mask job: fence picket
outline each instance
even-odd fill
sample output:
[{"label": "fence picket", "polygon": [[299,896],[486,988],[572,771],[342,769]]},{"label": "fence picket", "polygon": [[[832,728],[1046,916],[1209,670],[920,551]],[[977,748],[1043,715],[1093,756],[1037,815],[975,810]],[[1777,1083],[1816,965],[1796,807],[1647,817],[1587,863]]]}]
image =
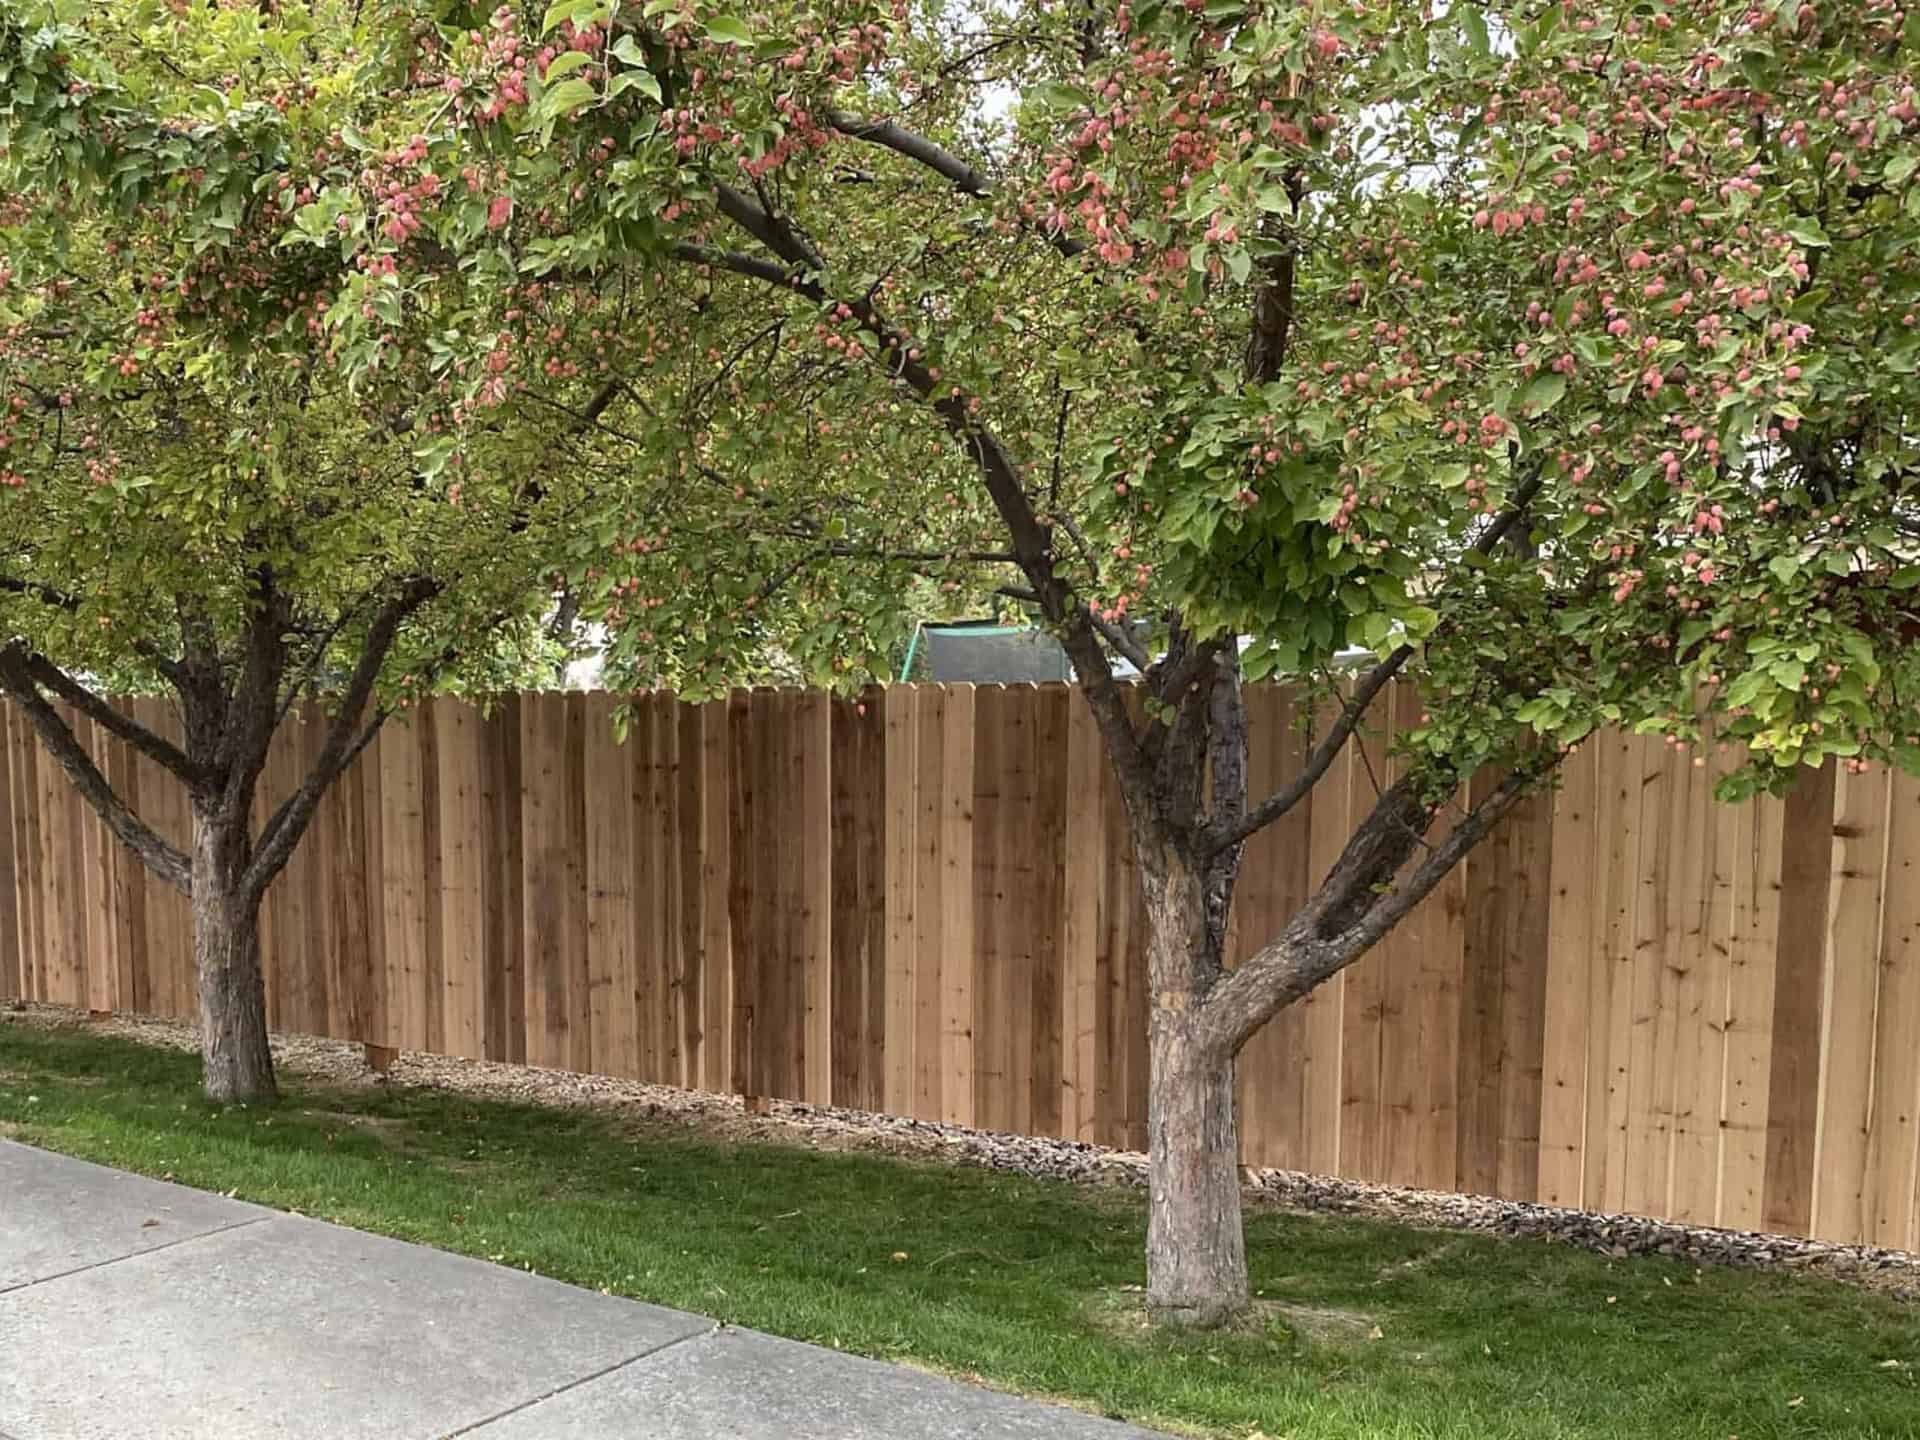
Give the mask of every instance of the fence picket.
[{"label": "fence picket", "polygon": [[[485,711],[440,698],[387,728],[326,798],[269,904],[271,996],[276,1023],[344,1038],[1138,1146],[1146,1141],[1146,927],[1123,806],[1090,711],[1063,687],[888,687],[853,699],[761,690],[707,705],[642,695],[618,746],[610,696],[507,696]],[[1397,934],[1256,1036],[1239,1059],[1244,1161],[1899,1246],[1920,1243],[1920,1059],[1907,1041],[1920,1021],[1920,787],[1882,772],[1804,775],[1788,798],[1717,809],[1708,788],[1737,754],[1700,766],[1646,738],[1597,734],[1568,763],[1560,792],[1528,801]],[[187,904],[114,845],[15,709],[0,715],[0,996],[192,1016],[197,1000]],[[1387,732],[1349,747],[1294,812],[1247,844],[1228,934],[1229,964],[1242,964],[1296,912],[1394,772]],[[1294,695],[1256,685],[1248,693],[1250,787],[1259,795],[1295,775],[1331,710],[1302,727]],[[84,721],[76,733],[140,815],[176,845],[191,838],[178,781]],[[269,757],[262,807],[278,802],[320,752],[326,717],[317,707],[294,715]],[[135,699],[128,712],[176,740],[179,723],[162,701]],[[1386,713],[1416,724],[1418,700],[1401,690]]]}]

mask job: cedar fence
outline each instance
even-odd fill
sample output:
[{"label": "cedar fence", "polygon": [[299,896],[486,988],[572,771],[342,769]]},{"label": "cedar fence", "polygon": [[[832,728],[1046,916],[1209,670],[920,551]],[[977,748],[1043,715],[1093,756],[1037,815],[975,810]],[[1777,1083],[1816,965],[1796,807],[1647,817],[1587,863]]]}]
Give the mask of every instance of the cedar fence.
[{"label": "cedar fence", "polygon": [[[898,687],[852,699],[760,690],[701,707],[645,694],[618,744],[611,695],[509,697],[489,711],[441,698],[388,728],[332,793],[265,905],[263,927],[271,1024],[287,1031],[1140,1147],[1145,1139],[1145,934],[1119,804],[1086,708],[1065,687]],[[1608,733],[1582,747],[1558,792],[1529,802],[1372,955],[1268,1026],[1240,1062],[1242,1134],[1248,1163],[1592,1208],[1920,1249],[1920,783],[1882,771],[1809,773],[1787,800],[1713,806],[1712,773],[1650,739]],[[0,886],[0,996],[186,1017],[195,1012],[187,907],[109,839],[15,711],[6,712],[0,840],[14,883]],[[1383,734],[1357,746],[1296,811],[1248,845],[1233,922],[1235,954],[1249,953],[1322,875],[1392,764]],[[184,796],[153,764],[69,714],[108,775],[163,834],[186,840]],[[1288,692],[1250,689],[1251,781],[1257,793],[1298,771],[1303,745]],[[284,728],[263,785],[262,812],[291,790],[322,739],[312,713]],[[178,733],[163,701],[131,704],[155,728]],[[1405,724],[1418,704],[1402,691],[1392,717]]]}]

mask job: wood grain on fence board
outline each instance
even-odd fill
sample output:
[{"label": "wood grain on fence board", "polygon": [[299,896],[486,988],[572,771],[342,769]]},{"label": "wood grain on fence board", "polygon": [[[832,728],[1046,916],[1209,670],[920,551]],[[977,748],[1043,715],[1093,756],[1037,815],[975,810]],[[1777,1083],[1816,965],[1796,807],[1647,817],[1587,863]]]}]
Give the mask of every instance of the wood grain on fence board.
[{"label": "wood grain on fence board", "polygon": [[8,878],[0,884],[0,1000],[12,1001],[23,996],[22,958],[30,952],[31,941],[21,931],[19,868],[17,856],[17,818],[25,803],[16,798],[13,779],[12,714],[0,710],[0,869]]},{"label": "wood grain on fence board", "polygon": [[1896,775],[1892,784],[1879,957],[1880,991],[1875,1020],[1872,1126],[1868,1140],[1864,1194],[1863,1237],[1875,1244],[1898,1246],[1916,1242],[1916,1204],[1920,1202],[1920,785],[1911,777]]},{"label": "wood grain on fence board", "polygon": [[1815,1149],[1825,1011],[1824,962],[1833,861],[1836,789],[1833,768],[1802,778],[1787,800],[1782,855],[1781,890],[1775,950],[1772,1043],[1770,1060],[1768,1123],[1762,1218],[1764,1227],[1792,1234],[1811,1234],[1815,1168]]},{"label": "wood grain on fence board", "polygon": [[1588,1084],[1592,1083],[1590,997],[1596,955],[1602,954],[1596,891],[1599,850],[1599,744],[1585,744],[1562,765],[1560,788],[1551,799],[1551,850],[1547,866],[1547,914],[1544,945],[1546,970],[1536,1199],[1546,1204],[1578,1208],[1583,1202],[1588,1146]]},{"label": "wood grain on fence board", "polygon": [[[1146,1142],[1146,932],[1122,802],[1085,703],[1063,686],[874,689],[854,699],[762,690],[699,706],[664,695],[506,697],[484,710],[441,697],[387,728],[327,796],[265,909],[269,998],[276,1024],[340,1037],[1137,1146]],[[1568,761],[1559,790],[1532,798],[1377,950],[1256,1035],[1239,1058],[1242,1144],[1246,1161],[1893,1245],[1920,1240],[1920,783],[1879,772],[1806,774],[1786,799],[1718,807],[1709,790],[1739,753],[1693,758],[1645,737],[1599,734]],[[187,902],[113,844],[14,709],[0,726],[0,847],[11,881],[0,895],[0,995],[191,1017],[198,1007]],[[1419,723],[1417,697],[1397,688],[1383,719],[1287,817],[1246,844],[1226,954],[1243,964],[1317,885],[1396,768],[1393,734]],[[1295,696],[1258,685],[1247,690],[1249,785],[1256,797],[1294,776],[1332,701],[1303,725]],[[75,733],[139,813],[175,844],[191,844],[191,821],[179,783],[117,738],[80,720]],[[276,738],[260,788],[263,817],[300,782],[325,740],[325,710],[301,706]],[[177,740],[171,706],[139,698],[129,713]]]},{"label": "wood grain on fence board", "polygon": [[1100,892],[1104,870],[1104,822],[1101,804],[1104,754],[1092,711],[1077,694],[1069,696],[1065,750],[1056,760],[1066,779],[1066,805],[1063,823],[1061,949],[1062,1133],[1070,1138],[1091,1143],[1098,1133],[1097,1093],[1100,1073],[1098,978]]},{"label": "wood grain on fence board", "polygon": [[1833,835],[1832,881],[1823,971],[1820,1086],[1816,1125],[1812,1230],[1817,1237],[1852,1239],[1866,1233],[1865,1179],[1873,1095],[1873,1041],[1880,969],[1883,881],[1888,839],[1890,775],[1877,770],[1859,774],[1843,772],[1837,777]]}]

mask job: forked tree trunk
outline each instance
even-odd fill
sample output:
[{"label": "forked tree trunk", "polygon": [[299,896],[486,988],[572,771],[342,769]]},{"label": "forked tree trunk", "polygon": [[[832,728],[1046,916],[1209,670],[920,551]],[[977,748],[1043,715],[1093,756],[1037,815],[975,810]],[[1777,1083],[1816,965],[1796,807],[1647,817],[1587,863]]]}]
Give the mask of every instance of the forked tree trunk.
[{"label": "forked tree trunk", "polygon": [[207,1099],[221,1103],[262,1104],[277,1100],[277,1088],[269,1045],[259,938],[259,898],[240,882],[251,850],[246,817],[237,820],[195,807],[191,904],[202,1028],[203,1084]]},{"label": "forked tree trunk", "polygon": [[1232,1051],[1207,1038],[1199,1023],[1204,997],[1195,980],[1215,972],[1202,887],[1195,877],[1176,870],[1171,877],[1148,877],[1149,977],[1154,992],[1150,1023],[1148,1088],[1150,1205],[1147,1251],[1148,1310],[1160,1322],[1202,1328],[1217,1326],[1246,1308],[1249,1294],[1240,1191]]}]

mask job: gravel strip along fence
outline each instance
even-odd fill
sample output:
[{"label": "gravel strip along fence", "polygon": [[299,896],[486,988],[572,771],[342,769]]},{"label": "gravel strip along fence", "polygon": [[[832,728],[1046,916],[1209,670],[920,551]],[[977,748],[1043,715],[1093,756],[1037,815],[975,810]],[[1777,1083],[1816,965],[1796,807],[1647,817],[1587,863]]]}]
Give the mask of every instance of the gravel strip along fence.
[{"label": "gravel strip along fence", "polygon": [[[1013,1135],[875,1113],[774,1100],[768,1116],[748,1115],[740,1098],[607,1077],[404,1051],[384,1076],[370,1071],[358,1044],[307,1036],[275,1035],[271,1044],[276,1064],[287,1072],[335,1086],[369,1089],[390,1085],[429,1087],[481,1098],[572,1108],[607,1109],[638,1119],[679,1122],[714,1138],[758,1140],[830,1149],[870,1149],[1071,1182],[1145,1185],[1145,1156],[1074,1141]],[[1297,1213],[1358,1216],[1438,1230],[1530,1238],[1582,1247],[1613,1258],[1660,1254],[1692,1263],[1783,1268],[1863,1285],[1920,1302],[1920,1254],[1865,1245],[1848,1245],[1250,1167],[1244,1174],[1249,1198]],[[80,1027],[146,1044],[197,1050],[198,1031],[185,1021],[125,1016],[94,1020],[64,1007],[33,1004],[0,1016],[4,1021],[48,1027]]]}]

